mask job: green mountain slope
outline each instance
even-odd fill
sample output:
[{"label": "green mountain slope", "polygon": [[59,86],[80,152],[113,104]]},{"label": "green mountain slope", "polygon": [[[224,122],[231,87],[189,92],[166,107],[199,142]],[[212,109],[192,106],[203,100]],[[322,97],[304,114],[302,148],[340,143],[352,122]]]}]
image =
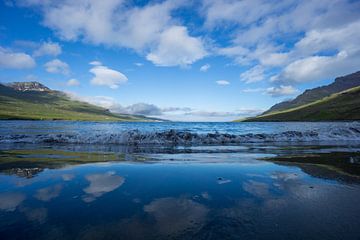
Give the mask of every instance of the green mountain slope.
[{"label": "green mountain slope", "polygon": [[360,86],[360,71],[358,72],[341,77],[337,77],[333,83],[326,86],[323,86],[308,90],[301,94],[293,100],[289,101],[282,102],[275,105],[268,110],[263,113],[264,114],[272,113],[301,106],[321,99],[330,95],[336,93],[355,87]]},{"label": "green mountain slope", "polygon": [[329,96],[313,102],[296,107],[280,111],[265,114],[255,117],[246,119],[241,121],[325,121],[348,120],[360,120],[360,86],[359,86],[341,92],[333,94]]},{"label": "green mountain slope", "polygon": [[61,92],[51,90],[39,83],[35,82],[28,83],[16,83],[5,86],[5,85],[0,84],[0,119],[16,119],[39,120],[72,120],[95,121],[151,121],[156,119],[147,118],[143,116],[138,116],[112,113],[105,109],[91,104],[70,99],[67,95]]}]

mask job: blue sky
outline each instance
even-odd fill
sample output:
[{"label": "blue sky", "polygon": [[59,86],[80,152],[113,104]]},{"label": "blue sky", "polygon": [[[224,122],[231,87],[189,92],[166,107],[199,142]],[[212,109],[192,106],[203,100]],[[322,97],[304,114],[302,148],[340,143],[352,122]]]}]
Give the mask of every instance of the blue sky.
[{"label": "blue sky", "polygon": [[0,6],[0,82],[25,81],[38,81],[53,89],[65,91],[72,97],[108,108],[116,112],[139,114],[181,121],[227,121],[257,114],[278,102],[294,97],[306,89],[330,83],[336,77],[360,70],[360,1],[332,0],[299,0],[277,1],[255,0],[167,0],[163,1],[87,0],[72,1],[29,0],[1,1]]}]

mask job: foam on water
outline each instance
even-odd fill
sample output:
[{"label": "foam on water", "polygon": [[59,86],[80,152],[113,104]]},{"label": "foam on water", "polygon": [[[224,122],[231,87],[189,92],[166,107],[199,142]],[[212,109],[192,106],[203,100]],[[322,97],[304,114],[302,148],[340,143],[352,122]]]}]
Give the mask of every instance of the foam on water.
[{"label": "foam on water", "polygon": [[113,132],[109,131],[100,132],[98,131],[69,131],[57,133],[48,132],[42,133],[21,134],[17,133],[0,133],[0,143],[50,143],[73,144],[108,144],[137,146],[142,145],[173,145],[177,146],[188,145],[219,145],[249,143],[282,142],[305,142],[328,141],[360,141],[360,122],[346,123],[333,125],[329,124],[327,128],[318,128],[302,130],[292,130],[280,132],[268,133],[253,133],[235,134],[219,132],[196,132],[189,130],[170,129],[166,130],[144,131],[137,129],[122,130]]}]

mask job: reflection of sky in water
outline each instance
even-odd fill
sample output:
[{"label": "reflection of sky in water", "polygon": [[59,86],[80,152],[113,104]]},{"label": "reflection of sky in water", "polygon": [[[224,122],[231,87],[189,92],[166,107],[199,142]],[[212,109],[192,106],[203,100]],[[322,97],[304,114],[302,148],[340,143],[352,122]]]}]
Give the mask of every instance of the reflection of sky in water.
[{"label": "reflection of sky in water", "polygon": [[110,171],[102,174],[90,174],[85,176],[85,178],[89,181],[90,185],[84,189],[84,192],[88,194],[82,197],[85,202],[91,202],[95,200],[96,198],[101,196],[106,193],[113,191],[119,187],[124,183],[124,178],[120,176],[115,175],[115,172]]},{"label": "reflection of sky in water", "polygon": [[[164,162],[88,164],[61,169],[45,170],[34,177],[29,179],[16,176],[0,174],[0,231],[1,239],[128,239],[243,239],[266,239],[270,238],[285,239],[357,239],[360,235],[360,206],[357,201],[360,197],[360,187],[356,184],[348,184],[313,177],[303,172],[298,167],[282,166],[267,162],[257,161],[251,158],[245,158],[237,162],[229,161],[225,164],[193,161],[186,164],[176,161],[170,164]],[[227,155],[217,156],[222,159]]]}]

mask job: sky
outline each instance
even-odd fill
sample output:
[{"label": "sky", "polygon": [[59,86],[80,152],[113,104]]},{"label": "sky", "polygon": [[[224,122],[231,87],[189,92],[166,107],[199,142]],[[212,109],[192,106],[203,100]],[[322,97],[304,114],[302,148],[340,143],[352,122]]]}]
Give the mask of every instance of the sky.
[{"label": "sky", "polygon": [[284,1],[268,0],[171,0],[155,1],[133,0],[56,0],[5,0],[0,2],[0,82],[27,81],[38,81],[53,89],[64,91],[72,98],[92,103],[120,113],[137,114],[179,121],[228,121],[258,114],[279,102],[293,98],[307,89],[331,83],[335,77],[344,75],[360,70],[360,1],[350,0],[288,0]]}]

